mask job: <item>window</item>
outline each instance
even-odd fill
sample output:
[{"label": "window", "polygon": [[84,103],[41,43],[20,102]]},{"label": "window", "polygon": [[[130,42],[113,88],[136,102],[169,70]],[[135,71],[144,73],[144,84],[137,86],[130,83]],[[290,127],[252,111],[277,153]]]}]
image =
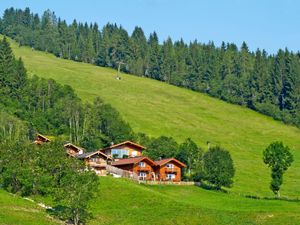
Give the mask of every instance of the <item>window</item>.
[{"label": "window", "polygon": [[132,151],[132,157],[136,157],[137,155],[137,151]]},{"label": "window", "polygon": [[147,175],[146,174],[145,172],[139,172],[139,177],[141,180],[145,180]]},{"label": "window", "polygon": [[94,162],[98,162],[98,158],[94,157],[95,158],[91,158],[90,161]]},{"label": "window", "polygon": [[175,174],[166,174],[166,176],[168,180],[172,180],[175,179]]},{"label": "window", "polygon": [[146,166],[145,162],[139,162],[139,166],[141,167],[145,167]]},{"label": "window", "polygon": [[111,155],[116,157],[117,158],[123,158],[124,155],[127,155],[128,157],[128,150],[124,149],[112,149]]},{"label": "window", "polygon": [[165,165],[167,166],[165,167],[170,168],[174,168],[174,164],[171,164],[169,163]]}]

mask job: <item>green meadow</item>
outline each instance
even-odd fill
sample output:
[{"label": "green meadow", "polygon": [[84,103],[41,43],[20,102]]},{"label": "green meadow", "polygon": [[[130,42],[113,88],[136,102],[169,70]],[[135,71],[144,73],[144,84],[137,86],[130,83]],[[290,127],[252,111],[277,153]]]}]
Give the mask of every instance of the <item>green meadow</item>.
[{"label": "green meadow", "polygon": [[299,212],[300,208],[300,202],[292,202],[273,200],[261,200],[245,198],[235,195],[206,190],[195,186],[157,186],[141,185],[129,180],[109,177],[100,177],[100,190],[98,195],[91,203],[91,210],[93,213],[93,218],[87,223],[93,225],[112,225],[116,224],[129,225],[159,225],[163,224],[172,225],[218,225],[223,224],[238,225],[245,224],[250,225],[254,224],[271,225],[283,225],[281,224],[294,225],[299,224],[300,216]]},{"label": "green meadow", "polygon": [[61,224],[60,221],[55,220],[48,215],[43,208],[40,207],[36,204],[17,196],[8,193],[0,189],[0,225],[26,225],[39,224],[37,225]]},{"label": "green meadow", "polygon": [[[117,179],[110,177],[100,177],[100,191],[98,195],[91,203],[90,209],[93,213],[93,218],[87,223],[91,225],[111,225],[115,224],[126,225],[159,225],[163,224],[170,225],[216,225],[225,224],[236,225],[245,224],[250,225],[254,224],[269,225],[294,225],[299,224],[300,218],[300,202],[293,202],[273,200],[260,200],[241,197],[234,194],[228,194],[207,190],[194,186],[157,186],[141,185],[125,179]],[[28,224],[59,224],[59,221],[52,218],[43,209],[28,201],[12,195],[0,190],[0,225],[15,224],[25,225]],[[51,200],[39,198],[39,201],[48,201],[51,206]]]},{"label": "green meadow", "polygon": [[122,74],[122,80],[115,80],[116,71],[108,68],[98,67],[88,64],[61,59],[49,54],[33,50],[27,47],[20,47],[11,41],[15,55],[22,58],[30,75],[36,74],[41,77],[54,79],[62,84],[67,84],[73,87],[81,98],[85,101],[92,101],[96,96],[100,96],[104,101],[113,105],[130,124],[135,132],[143,132],[153,137],[161,135],[172,136],[180,143],[189,136],[206,150],[207,140],[214,145],[220,144],[231,152],[236,168],[235,184],[229,191],[236,194],[264,196],[274,196],[269,189],[270,171],[262,162],[262,152],[270,142],[278,140],[282,141],[292,149],[295,160],[292,166],[285,175],[281,193],[284,197],[300,197],[300,130],[240,106],[232,105],[206,95],[170,85],[157,81],[132,75]]}]

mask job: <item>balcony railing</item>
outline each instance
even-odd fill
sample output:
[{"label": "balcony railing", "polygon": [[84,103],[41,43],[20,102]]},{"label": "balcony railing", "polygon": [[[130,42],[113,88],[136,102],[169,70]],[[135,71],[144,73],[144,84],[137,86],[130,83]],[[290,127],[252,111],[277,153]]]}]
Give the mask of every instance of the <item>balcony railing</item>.
[{"label": "balcony railing", "polygon": [[138,166],[137,170],[142,171],[147,171],[151,170],[151,167],[147,166],[143,167],[142,166]]},{"label": "balcony railing", "polygon": [[178,172],[178,168],[165,168],[165,172],[173,173],[177,173]]},{"label": "balcony railing", "polygon": [[96,167],[106,167],[107,163],[105,162],[93,162],[89,161],[88,164],[89,166]]}]

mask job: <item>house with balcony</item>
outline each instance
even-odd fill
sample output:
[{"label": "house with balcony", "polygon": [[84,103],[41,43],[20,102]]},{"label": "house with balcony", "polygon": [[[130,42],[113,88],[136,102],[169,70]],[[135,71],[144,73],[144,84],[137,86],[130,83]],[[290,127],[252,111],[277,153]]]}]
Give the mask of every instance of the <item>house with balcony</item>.
[{"label": "house with balcony", "polygon": [[84,149],[75,145],[71,143],[68,143],[64,145],[65,149],[66,149],[66,153],[70,156],[75,156],[79,154],[83,154],[84,153]]},{"label": "house with balcony", "polygon": [[142,153],[145,148],[145,147],[136,143],[130,141],[126,141],[118,144],[112,144],[111,146],[101,149],[100,150],[100,151],[116,160],[126,158],[137,157],[142,156]]},{"label": "house with balcony", "polygon": [[157,177],[157,180],[163,181],[167,181],[180,182],[181,180],[181,169],[185,167],[186,167],[186,165],[178,160],[174,158],[166,158],[168,159],[163,159],[158,161],[154,161],[155,165],[155,173]]},{"label": "house with balcony", "polygon": [[140,156],[138,157],[134,157],[122,159],[112,162],[112,166],[116,167],[120,169],[132,172],[138,175],[138,179],[141,180],[155,180],[156,178],[155,171],[154,173],[155,163],[149,158],[144,156]]},{"label": "house with balcony", "polygon": [[80,154],[75,155],[75,157],[81,160],[84,160],[85,163],[88,168],[94,171],[97,175],[101,176],[105,176],[107,175],[107,171],[106,169],[107,165],[110,165],[112,161],[112,158],[109,156],[98,150],[98,151],[91,152]]}]

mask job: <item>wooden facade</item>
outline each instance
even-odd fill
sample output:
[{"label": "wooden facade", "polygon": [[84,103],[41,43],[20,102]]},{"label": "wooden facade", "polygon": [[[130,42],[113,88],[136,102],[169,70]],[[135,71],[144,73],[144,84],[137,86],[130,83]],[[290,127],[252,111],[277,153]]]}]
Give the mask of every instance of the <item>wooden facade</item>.
[{"label": "wooden facade", "polygon": [[84,153],[84,149],[81,148],[71,143],[68,143],[64,145],[65,149],[66,149],[66,153],[71,156],[75,156],[79,154],[83,154]]},{"label": "wooden facade", "polygon": [[181,181],[181,169],[187,166],[181,162],[174,158],[170,158],[157,161],[152,161],[150,158],[141,156],[142,157],[137,157],[124,159],[120,159],[112,163],[112,166],[128,171],[133,172],[138,175],[140,181],[141,180],[164,181],[179,182]]},{"label": "wooden facade", "polygon": [[169,159],[164,159],[157,161],[155,161],[156,166],[155,168],[155,172],[157,176],[157,179],[161,181],[167,181],[180,182],[181,180],[181,169],[187,166],[175,158],[167,158]]},{"label": "wooden facade", "polygon": [[154,170],[155,164],[150,158],[142,156],[138,157],[123,159],[119,159],[119,160],[112,163],[112,166],[125,170],[132,172],[133,172],[138,175],[139,180],[155,180],[155,174]]},{"label": "wooden facade", "polygon": [[121,143],[112,145],[111,146],[100,150],[101,151],[107,155],[113,158],[118,159],[136,157],[142,156],[142,153],[145,148],[145,147],[133,142],[129,141],[126,141]]},{"label": "wooden facade", "polygon": [[111,157],[104,154],[103,152],[99,151],[94,151],[96,152],[92,152],[80,154],[76,155],[76,158],[83,160],[88,168],[94,171],[97,175],[101,176],[105,176],[107,175],[106,166],[111,164],[112,160],[112,158]]},{"label": "wooden facade", "polygon": [[38,135],[37,133],[36,138],[34,142],[36,144],[41,145],[41,144],[50,142],[50,139],[43,135],[39,134]]}]

